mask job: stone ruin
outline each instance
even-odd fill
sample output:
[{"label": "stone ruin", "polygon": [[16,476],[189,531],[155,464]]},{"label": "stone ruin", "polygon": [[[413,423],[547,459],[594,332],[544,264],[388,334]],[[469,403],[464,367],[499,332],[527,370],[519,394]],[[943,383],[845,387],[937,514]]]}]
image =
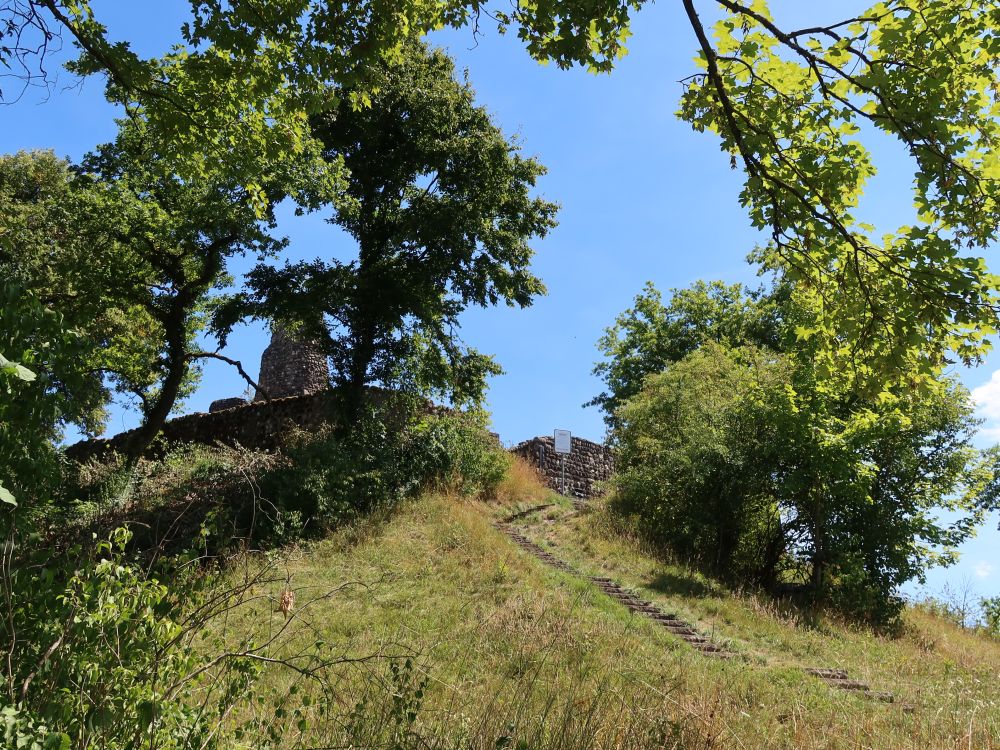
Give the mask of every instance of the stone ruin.
[{"label": "stone ruin", "polygon": [[[303,429],[316,429],[323,423],[329,410],[328,401],[332,396],[328,361],[316,343],[300,339],[275,323],[271,330],[271,342],[262,354],[258,382],[260,388],[251,404],[238,396],[212,401],[208,414],[196,413],[168,421],[163,427],[163,437],[170,442],[186,442],[239,444],[246,447],[270,450],[278,446],[288,425],[293,424]],[[614,453],[609,447],[573,436],[571,454],[565,457],[565,494],[573,498],[588,499],[602,494],[614,471]],[[553,436],[541,436],[522,442],[509,450],[536,467],[549,487],[562,493],[563,458],[555,452]],[[111,450],[121,450],[134,430],[110,438],[81,441],[68,449],[67,453],[76,460],[84,460]]]},{"label": "stone ruin", "polygon": [[[608,446],[572,436],[571,453],[565,457],[565,468],[566,496],[582,499],[598,497],[604,490],[603,484],[610,479],[614,471],[614,453]],[[522,457],[536,468],[543,477],[548,487],[558,492],[562,492],[563,457],[556,453],[553,436],[540,436],[523,442],[512,448],[511,452]]]},{"label": "stone ruin", "polygon": [[[253,400],[258,401],[311,394],[326,390],[330,384],[328,360],[316,343],[298,338],[279,325],[274,323],[271,328],[271,342],[262,354],[258,382],[259,388]],[[221,411],[243,405],[247,402],[238,396],[212,401],[209,412]]]}]

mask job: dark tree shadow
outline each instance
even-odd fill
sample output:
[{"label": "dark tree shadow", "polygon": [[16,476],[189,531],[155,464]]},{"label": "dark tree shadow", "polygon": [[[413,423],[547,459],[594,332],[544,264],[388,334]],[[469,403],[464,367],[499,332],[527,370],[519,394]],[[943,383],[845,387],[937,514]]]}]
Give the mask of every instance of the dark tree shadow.
[{"label": "dark tree shadow", "polygon": [[649,588],[665,595],[674,595],[700,597],[705,597],[715,595],[719,593],[717,589],[696,578],[693,574],[681,575],[666,571],[661,571],[645,584]]}]

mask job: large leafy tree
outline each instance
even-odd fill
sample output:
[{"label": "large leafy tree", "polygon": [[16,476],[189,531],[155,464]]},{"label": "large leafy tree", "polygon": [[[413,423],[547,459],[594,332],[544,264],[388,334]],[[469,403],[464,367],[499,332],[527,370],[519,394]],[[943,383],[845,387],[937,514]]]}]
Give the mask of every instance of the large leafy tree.
[{"label": "large leafy tree", "polygon": [[[268,234],[268,220],[260,221],[253,198],[241,187],[195,180],[184,181],[166,169],[161,158],[145,138],[143,120],[123,121],[118,139],[91,154],[76,168],[48,153],[18,154],[0,159],[0,250],[0,273],[62,321],[81,344],[76,355],[57,359],[39,373],[50,389],[60,393],[64,410],[37,425],[48,432],[57,423],[71,423],[90,433],[103,425],[103,410],[115,391],[137,398],[144,419],[129,450],[135,457],[149,444],[175,405],[195,384],[199,359],[220,354],[202,351],[196,338],[204,323],[210,291],[225,281],[226,259],[244,251],[265,254],[283,246]],[[45,352],[45,341],[37,340],[34,348]]]},{"label": "large leafy tree", "polygon": [[15,282],[7,281],[0,285],[0,397],[0,504],[37,506],[50,500],[59,480],[59,459],[54,444],[64,426],[71,424],[88,424],[94,415],[88,411],[94,402],[81,394],[93,389],[92,377],[76,365],[79,361],[88,357],[86,342],[78,332],[67,326],[65,318]]},{"label": "large leafy tree", "polygon": [[0,317],[0,355],[18,366],[7,364],[0,409],[0,481],[33,505],[48,500],[58,474],[58,461],[54,446],[67,426],[90,434],[102,429],[113,380],[137,382],[152,380],[156,348],[149,343],[153,320],[127,298],[123,281],[131,270],[122,245],[96,229],[108,207],[102,187],[73,173],[70,165],[47,151],[0,156],[0,275],[3,313]]},{"label": "large leafy tree", "polygon": [[619,414],[619,508],[637,515],[650,538],[681,557],[698,563],[737,585],[797,583],[818,599],[874,621],[888,620],[899,610],[898,586],[913,578],[922,580],[929,566],[954,562],[957,546],[970,537],[997,495],[994,452],[978,452],[970,442],[977,426],[966,389],[948,379],[921,393],[910,391],[876,402],[856,404],[810,379],[816,374],[794,357],[752,347],[732,348],[711,342],[647,380],[643,391],[623,404]]},{"label": "large leafy tree", "polygon": [[[56,46],[70,41],[81,53],[68,67],[77,74],[101,74],[106,77],[108,99],[147,120],[151,137],[160,142],[164,155],[182,179],[207,178],[221,172],[253,194],[261,211],[267,202],[266,186],[292,164],[311,165],[318,185],[330,186],[339,174],[339,165],[320,158],[307,116],[335,105],[340,94],[347,94],[349,106],[365,105],[369,97],[368,77],[374,65],[400,59],[406,43],[438,28],[477,24],[487,10],[479,1],[431,0],[349,0],[333,3],[322,0],[190,0],[191,15],[179,31],[179,43],[161,55],[146,58],[134,51],[128,41],[113,41],[115,31],[106,27],[89,0],[6,0],[0,4],[0,64],[5,70],[1,95],[8,100],[19,98],[25,87],[54,85],[46,60]],[[605,71],[621,53],[628,5],[567,0],[553,5],[506,9],[490,15],[502,29],[517,28],[534,56],[556,59],[563,66],[582,61]]]},{"label": "large leafy tree", "polygon": [[[800,328],[800,335],[816,339],[827,373],[849,371],[852,377],[878,382],[888,371],[932,378],[950,352],[974,363],[986,349],[997,320],[997,280],[976,254],[996,239],[998,227],[998,164],[991,145],[1000,134],[995,73],[999,16],[994,2],[881,2],[856,17],[800,29],[780,28],[764,1],[717,0],[725,16],[708,31],[693,0],[682,1],[699,43],[702,72],[689,79],[680,114],[697,128],[717,132],[723,149],[747,173],[742,198],[756,227],[770,229],[771,243],[759,258],[794,282],[799,304],[810,311],[811,325]],[[880,131],[904,146],[913,161],[915,221],[909,226],[876,228],[859,219],[859,201],[878,164],[862,139],[866,129]]]},{"label": "large leafy tree", "polygon": [[523,157],[482,108],[475,105],[472,87],[455,79],[453,62],[445,54],[413,43],[401,59],[378,69],[379,88],[367,108],[333,110],[315,115],[311,123],[327,160],[342,160],[350,172],[345,193],[335,204],[330,222],[345,231],[356,243],[358,253],[349,259],[296,263],[280,268],[261,266],[249,275],[252,295],[229,310],[280,319],[321,343],[332,361],[335,384],[341,388],[351,413],[360,405],[365,387],[373,383],[422,393],[444,395],[458,403],[480,399],[487,376],[499,370],[490,358],[464,346],[457,334],[459,314],[469,306],[528,305],[544,288],[529,269],[532,238],[544,236],[554,224],[555,205],[530,194],[543,167],[533,159]]},{"label": "large leafy tree", "polygon": [[922,577],[929,566],[953,562],[957,545],[969,537],[997,498],[996,451],[977,451],[971,443],[978,423],[967,391],[952,376],[923,380],[915,369],[909,383],[887,374],[881,383],[829,375],[814,339],[796,337],[793,331],[812,324],[811,311],[784,294],[763,296],[749,304],[735,287],[727,299],[722,285],[677,291],[666,305],[649,290],[619,319],[628,325],[610,330],[605,338],[610,396],[617,396],[612,435],[619,447],[619,492],[625,508],[639,515],[652,538],[680,555],[697,561],[730,580],[770,585],[780,580],[800,582],[820,597],[876,620],[890,616],[897,608],[896,590],[905,580]]},{"label": "large leafy tree", "polygon": [[[75,331],[88,345],[58,368],[46,367],[46,379],[73,405],[71,422],[87,433],[100,429],[107,395],[101,372],[119,369],[137,377],[150,363],[137,349],[127,352],[119,344],[131,338],[138,341],[149,322],[120,298],[122,268],[114,269],[121,256],[121,249],[112,238],[100,237],[93,231],[106,206],[102,189],[74,173],[70,164],[50,152],[39,151],[0,156],[0,278],[63,319],[65,328]],[[26,314],[25,320],[36,319],[36,315]]]}]

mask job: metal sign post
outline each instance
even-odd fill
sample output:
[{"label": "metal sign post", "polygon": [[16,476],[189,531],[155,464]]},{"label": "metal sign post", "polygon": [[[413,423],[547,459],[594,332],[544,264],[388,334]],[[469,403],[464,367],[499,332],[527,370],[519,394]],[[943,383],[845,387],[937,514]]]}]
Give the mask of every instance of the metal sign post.
[{"label": "metal sign post", "polygon": [[554,450],[560,456],[561,462],[561,494],[565,496],[567,493],[566,488],[565,465],[566,455],[570,454],[572,449],[572,438],[570,430],[564,430],[556,429],[554,432]]}]

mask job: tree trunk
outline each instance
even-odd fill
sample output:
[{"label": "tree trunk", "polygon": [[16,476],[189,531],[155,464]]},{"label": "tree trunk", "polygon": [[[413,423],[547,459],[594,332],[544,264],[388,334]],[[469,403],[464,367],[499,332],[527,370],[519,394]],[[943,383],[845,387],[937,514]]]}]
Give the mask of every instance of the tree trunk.
[{"label": "tree trunk", "polygon": [[167,373],[161,384],[158,396],[146,413],[142,424],[128,442],[126,449],[126,456],[129,463],[134,465],[160,432],[175,403],[188,368],[185,325],[186,309],[184,299],[180,298],[173,301],[169,312],[162,321],[165,327],[167,342],[166,352],[167,360]]},{"label": "tree trunk", "polygon": [[344,400],[344,411],[345,425],[348,431],[353,431],[361,416],[368,384],[368,371],[375,354],[374,334],[374,325],[366,325],[356,338],[351,360],[351,367],[349,377],[345,387]]}]

